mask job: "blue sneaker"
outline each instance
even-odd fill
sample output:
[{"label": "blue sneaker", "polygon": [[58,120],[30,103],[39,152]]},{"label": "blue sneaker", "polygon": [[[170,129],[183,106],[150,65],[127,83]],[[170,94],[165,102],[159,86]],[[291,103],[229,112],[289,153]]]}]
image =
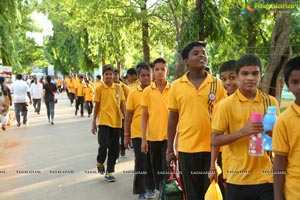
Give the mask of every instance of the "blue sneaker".
[{"label": "blue sneaker", "polygon": [[140,195],[139,193],[138,200],[147,200],[146,195],[145,197],[145,193],[141,193]]},{"label": "blue sneaker", "polygon": [[156,198],[156,194],[154,190],[148,190],[145,195],[145,197],[149,199],[153,199]]},{"label": "blue sneaker", "polygon": [[105,175],[105,180],[109,182],[115,182],[115,177],[111,174],[113,173],[109,173]]}]

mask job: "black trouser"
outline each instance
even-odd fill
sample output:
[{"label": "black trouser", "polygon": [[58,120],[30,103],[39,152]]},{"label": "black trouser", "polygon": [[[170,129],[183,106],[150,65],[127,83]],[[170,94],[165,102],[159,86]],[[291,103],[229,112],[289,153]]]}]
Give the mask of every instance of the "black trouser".
[{"label": "black trouser", "polygon": [[83,114],[83,110],[84,96],[77,96],[77,98],[75,108],[77,110],[79,110],[79,104],[80,106],[80,112],[82,116]]},{"label": "black trouser", "polygon": [[272,183],[268,183],[253,185],[238,185],[227,183],[226,200],[273,200],[274,198],[273,188],[273,184]]},{"label": "black trouser", "polygon": [[122,128],[120,134],[120,150],[125,152],[124,139],[124,119],[122,119]]},{"label": "black trouser", "polygon": [[[102,125],[101,124],[98,128],[98,142],[99,146],[98,150],[97,161],[98,162],[103,164],[105,161],[108,153],[107,166],[107,173],[111,173],[114,172],[115,164],[118,157],[119,151],[119,136],[121,128],[113,128],[108,126]],[[108,148],[108,152],[107,154],[107,150]]]},{"label": "black trouser", "polygon": [[88,112],[88,115],[91,115],[93,109],[93,105],[92,101],[87,101],[85,102],[86,104],[86,108]]},{"label": "black trouser", "polygon": [[181,170],[183,178],[183,182],[186,196],[187,200],[204,200],[204,197],[210,183],[209,179],[208,178],[208,173],[210,166],[210,152],[190,153],[188,153],[178,152],[179,163]]},{"label": "black trouser", "polygon": [[[147,154],[147,169],[146,184],[146,190],[153,191],[155,188],[154,176],[152,166],[150,151],[148,151]],[[150,145],[148,141],[148,143],[148,148]]]},{"label": "black trouser", "polygon": [[135,169],[134,173],[133,190],[133,194],[138,194],[145,193],[146,191],[146,187],[147,181],[146,183],[147,171],[147,155],[141,152],[141,138],[133,138],[132,141],[133,146],[134,150],[135,160],[135,164],[134,169]]},{"label": "black trouser", "polygon": [[58,86],[58,90],[61,94],[62,92],[62,86]]},{"label": "black trouser", "polygon": [[35,110],[35,112],[40,113],[41,103],[41,99],[33,99],[33,106]]},{"label": "black trouser", "polygon": [[75,97],[75,93],[73,93],[69,92],[69,95],[70,103],[73,104]]},{"label": "black trouser", "polygon": [[159,186],[161,181],[163,178],[167,168],[166,159],[167,140],[163,140],[165,141],[149,141],[149,146],[151,159],[153,174],[154,176],[155,188],[159,190]]}]

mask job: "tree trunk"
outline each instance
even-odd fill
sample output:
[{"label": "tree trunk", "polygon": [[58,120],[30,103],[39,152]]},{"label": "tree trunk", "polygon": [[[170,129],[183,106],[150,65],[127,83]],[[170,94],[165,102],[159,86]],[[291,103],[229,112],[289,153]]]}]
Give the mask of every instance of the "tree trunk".
[{"label": "tree trunk", "polygon": [[[290,47],[290,35],[291,19],[291,15],[290,10],[286,9],[287,10],[277,10],[276,17],[275,26],[272,33],[271,42],[270,56],[270,60],[263,78],[262,80],[261,87],[262,91],[271,95],[275,97],[280,104],[281,97],[281,93],[283,88],[284,83],[283,76],[283,67],[287,62],[292,55],[292,51]],[[290,3],[290,0],[278,0],[277,3],[282,3],[286,4]]]},{"label": "tree trunk", "polygon": [[[146,18],[142,18],[142,38],[143,54],[144,60],[146,63],[150,63],[150,48],[148,43],[149,39],[149,26],[147,17]],[[144,0],[143,5],[141,7],[141,11],[143,14],[143,12],[147,13],[147,0]],[[146,16],[148,15],[144,15]]]}]

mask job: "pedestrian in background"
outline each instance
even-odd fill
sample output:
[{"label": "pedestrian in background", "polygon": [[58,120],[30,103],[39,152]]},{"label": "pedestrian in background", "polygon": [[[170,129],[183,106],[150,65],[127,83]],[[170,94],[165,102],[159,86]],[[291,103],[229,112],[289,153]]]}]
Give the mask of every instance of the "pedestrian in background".
[{"label": "pedestrian in background", "polygon": [[44,91],[44,99],[47,110],[48,123],[49,122],[52,124],[50,125],[54,125],[55,103],[55,94],[57,91],[57,89],[56,84],[52,83],[51,80],[51,76],[47,76],[46,78],[46,82],[43,87]]},{"label": "pedestrian in background", "polygon": [[16,77],[16,81],[12,84],[11,89],[11,90],[13,94],[14,102],[15,114],[17,122],[17,127],[20,127],[21,125],[20,113],[22,112],[23,120],[22,122],[24,126],[25,125],[26,125],[28,120],[27,116],[28,110],[27,96],[29,99],[29,103],[32,104],[32,101],[30,93],[28,84],[23,80],[22,79],[22,74],[17,74]]},{"label": "pedestrian in background", "polygon": [[40,82],[39,84],[37,77],[34,77],[34,81],[31,85],[30,87],[30,91],[33,101],[33,106],[35,110],[36,113],[39,114],[40,114],[41,103],[43,88],[43,86]]}]

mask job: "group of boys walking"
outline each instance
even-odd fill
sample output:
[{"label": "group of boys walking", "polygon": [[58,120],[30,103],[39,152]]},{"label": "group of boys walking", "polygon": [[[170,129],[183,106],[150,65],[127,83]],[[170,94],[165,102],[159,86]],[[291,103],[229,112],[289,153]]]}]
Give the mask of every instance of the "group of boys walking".
[{"label": "group of boys walking", "polygon": [[[287,64],[284,72],[286,84],[296,97],[296,101],[292,105],[283,115],[279,117],[273,131],[274,138],[273,142],[275,155],[274,166],[274,174],[265,172],[273,172],[273,158],[266,151],[263,156],[254,157],[248,154],[249,136],[254,133],[261,133],[263,129],[262,122],[250,122],[250,114],[255,113],[260,113],[264,115],[268,106],[277,106],[277,116],[280,111],[277,100],[273,97],[262,92],[257,88],[261,78],[262,68],[259,58],[253,54],[245,54],[236,61],[230,61],[223,64],[220,69],[221,75],[221,81],[205,71],[208,60],[206,49],[206,43],[197,41],[189,44],[182,49],[182,57],[188,69],[184,75],[171,84],[167,81],[168,65],[164,59],[158,58],[153,63],[153,70],[147,63],[139,63],[136,68],[139,80],[138,85],[130,90],[129,94],[125,97],[123,85],[113,80],[114,72],[113,66],[107,64],[103,68],[103,83],[96,87],[94,98],[95,104],[92,127],[92,134],[98,134],[99,146],[97,160],[98,173],[105,174],[105,179],[110,182],[115,182],[114,172],[116,160],[119,154],[119,136],[124,128],[124,147],[129,149],[131,140],[135,156],[135,170],[133,188],[134,194],[139,194],[138,199],[156,198],[155,189],[159,190],[160,183],[167,168],[172,163],[178,163],[182,178],[184,193],[187,200],[202,200],[211,181],[219,181],[216,171],[217,163],[223,167],[223,175],[218,177],[226,180],[226,186],[223,190],[224,198],[228,200],[253,200],[284,199],[299,199],[300,195],[296,187],[300,177],[300,169],[296,159],[300,152],[297,142],[291,142],[289,138],[299,139],[300,127],[293,125],[284,116],[289,116],[296,125],[299,121],[300,112],[300,57],[293,59]],[[107,156],[107,167],[103,166]],[[125,123],[121,122],[125,115]],[[224,146],[221,154],[220,146]],[[152,72],[155,78],[152,82]]]}]

